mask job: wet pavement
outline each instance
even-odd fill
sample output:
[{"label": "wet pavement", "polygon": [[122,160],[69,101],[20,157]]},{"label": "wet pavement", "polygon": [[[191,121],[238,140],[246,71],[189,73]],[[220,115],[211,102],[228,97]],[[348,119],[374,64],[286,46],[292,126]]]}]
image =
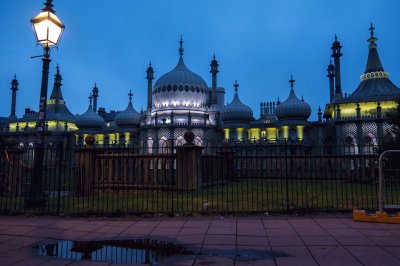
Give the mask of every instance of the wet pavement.
[{"label": "wet pavement", "polygon": [[[303,216],[273,216],[225,217],[221,216],[205,217],[145,218],[116,218],[112,219],[92,218],[31,217],[17,216],[0,216],[0,265],[123,265],[127,262],[134,263],[133,256],[142,256],[141,254],[131,255],[135,253],[127,247],[115,243],[139,242],[154,243],[161,246],[148,247],[154,251],[162,248],[162,245],[181,246],[190,251],[170,256],[144,255],[142,262],[151,261],[160,265],[310,265],[400,265],[400,225],[353,222],[350,214],[318,214]],[[81,256],[62,258],[62,248],[42,249],[43,245],[67,242],[72,246],[66,249],[74,251],[80,244],[94,241],[98,243],[109,243],[112,247],[107,247],[106,255],[94,255],[90,253]],[[125,251],[115,248],[119,245]],[[111,262],[108,258],[114,258]],[[147,260],[152,258],[157,260]]]}]

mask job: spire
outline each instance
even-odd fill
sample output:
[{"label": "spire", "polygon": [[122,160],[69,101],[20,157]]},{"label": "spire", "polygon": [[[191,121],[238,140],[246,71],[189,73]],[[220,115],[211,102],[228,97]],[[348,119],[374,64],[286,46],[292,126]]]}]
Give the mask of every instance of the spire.
[{"label": "spire", "polygon": [[[94,94],[95,93],[98,93],[99,92],[96,81],[92,90]],[[97,97],[95,95],[92,96]]]},{"label": "spire", "polygon": [[12,98],[11,107],[10,118],[16,118],[16,96],[18,89],[19,91],[18,86],[19,84],[17,80],[16,75],[14,75],[14,78],[11,83],[12,87],[11,86],[12,94]]},{"label": "spire", "polygon": [[146,75],[147,73],[146,78],[148,80],[153,80],[154,78],[154,71],[152,67],[151,60],[149,64],[149,65],[146,71]]},{"label": "spire", "polygon": [[62,92],[61,91],[62,81],[62,77],[60,73],[60,69],[59,64],[57,64],[56,69],[56,73],[54,76],[54,84],[52,92],[50,98],[50,100],[56,100],[57,104],[60,100],[63,100]]},{"label": "spire", "polygon": [[318,118],[318,122],[322,122],[322,115],[321,108],[319,105],[318,110],[318,114],[317,112]]},{"label": "spire", "polygon": [[295,80],[294,80],[292,75],[291,74],[291,79],[289,81],[291,89],[292,90],[294,90],[294,86]]},{"label": "spire", "polygon": [[340,60],[340,58],[343,54],[341,53],[341,49],[342,47],[339,41],[338,40],[336,33],[334,39],[334,41],[331,48],[332,52],[331,58],[332,56],[334,59],[335,79],[335,98],[336,96],[340,98],[342,97],[341,82]]},{"label": "spire", "polygon": [[152,66],[151,61],[150,61],[149,65],[146,71],[146,78],[148,82],[147,95],[147,109],[148,113],[150,113],[152,108],[152,93],[153,85],[152,81],[154,78],[154,71]]},{"label": "spire", "polygon": [[334,98],[335,90],[334,91],[334,86],[335,68],[333,64],[331,59],[330,62],[328,66],[327,71],[328,72],[327,76],[329,79],[329,89],[330,97],[330,101],[331,103]]},{"label": "spire", "polygon": [[94,112],[97,112],[97,99],[99,96],[99,92],[96,81],[94,87],[92,90],[93,104],[93,108]]},{"label": "spire", "polygon": [[374,36],[374,32],[375,28],[374,29],[372,22],[369,29],[370,31],[370,37],[367,41],[370,43],[369,46],[369,50],[368,59],[366,67],[364,74],[366,74],[372,72],[384,71],[384,69],[381,63],[377,49],[377,46],[376,41],[379,39]]},{"label": "spire", "polygon": [[14,77],[14,78],[11,83],[12,87],[11,88],[12,91],[16,91],[19,90],[18,87],[19,84],[17,79],[15,74]]},{"label": "spire", "polygon": [[129,98],[129,99],[130,104],[132,102],[132,98],[133,94],[131,91],[131,89],[128,94]]},{"label": "spire", "polygon": [[235,84],[233,85],[235,89],[235,95],[239,94],[238,93],[238,89],[239,85],[237,81],[238,80],[235,80]]},{"label": "spire", "polygon": [[182,35],[181,33],[180,39],[180,43],[179,54],[181,58],[183,55],[184,50],[183,47],[183,42]]},{"label": "spire", "polygon": [[210,66],[211,67],[210,72],[212,75],[212,88],[211,103],[213,104],[217,104],[217,91],[216,93],[217,87],[217,75],[219,71],[218,68],[219,65],[214,54]]},{"label": "spire", "polygon": [[332,52],[332,56],[333,58],[340,57],[342,56],[341,51],[342,45],[341,47],[340,41],[339,43],[336,33],[334,37],[334,42],[332,44],[332,48],[331,46]]}]

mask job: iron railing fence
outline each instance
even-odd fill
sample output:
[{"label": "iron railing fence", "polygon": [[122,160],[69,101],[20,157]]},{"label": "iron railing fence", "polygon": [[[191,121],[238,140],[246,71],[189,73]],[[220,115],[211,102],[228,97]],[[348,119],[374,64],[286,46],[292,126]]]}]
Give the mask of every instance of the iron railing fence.
[{"label": "iron railing fence", "polygon": [[[323,142],[319,141],[228,141],[204,140],[198,145],[190,145],[181,140],[162,140],[149,142],[145,141],[114,144],[96,143],[89,145],[69,145],[63,142],[55,143],[46,147],[43,169],[42,187],[46,197],[46,204],[33,209],[25,207],[25,196],[30,193],[35,149],[31,146],[23,146],[3,147],[0,151],[0,210],[4,213],[24,213],[70,215],[99,215],[223,213],[248,213],[322,211],[345,211],[355,209],[377,210],[378,206],[378,160],[380,150],[375,142],[370,145],[357,145],[340,141]],[[392,154],[386,161],[384,169],[385,175],[385,204],[400,204],[400,157]]]}]

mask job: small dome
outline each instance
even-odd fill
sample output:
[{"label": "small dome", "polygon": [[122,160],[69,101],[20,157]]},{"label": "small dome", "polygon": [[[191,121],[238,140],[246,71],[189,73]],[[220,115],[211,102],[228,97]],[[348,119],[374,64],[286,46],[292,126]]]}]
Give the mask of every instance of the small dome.
[{"label": "small dome", "polygon": [[76,126],[80,129],[102,129],[104,126],[105,121],[104,120],[100,115],[96,114],[93,110],[92,105],[90,105],[87,111],[76,118]]},{"label": "small dome", "polygon": [[242,103],[237,92],[237,87],[239,86],[236,81],[235,85],[235,94],[233,99],[232,102],[227,105],[222,109],[221,114],[222,120],[225,122],[246,122],[253,121],[254,119],[252,109],[246,105]]},{"label": "small dome", "polygon": [[292,119],[307,120],[311,113],[311,109],[310,105],[303,100],[298,99],[294,92],[293,87],[290,92],[289,97],[283,102],[277,106],[275,110],[275,114],[278,119],[279,120]]},{"label": "small dome", "polygon": [[131,101],[130,101],[127,108],[123,111],[119,113],[115,116],[115,122],[118,127],[135,127],[139,126],[140,122],[141,115],[134,108]]}]

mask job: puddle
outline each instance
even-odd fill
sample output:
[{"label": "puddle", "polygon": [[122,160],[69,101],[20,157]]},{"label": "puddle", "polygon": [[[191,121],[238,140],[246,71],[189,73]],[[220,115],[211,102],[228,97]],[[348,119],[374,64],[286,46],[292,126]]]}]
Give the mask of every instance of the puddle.
[{"label": "puddle", "polygon": [[165,241],[146,239],[131,239],[127,240],[111,240],[89,241],[70,241],[60,240],[55,242],[43,244],[36,247],[39,255],[72,260],[81,260],[106,261],[115,263],[134,264],[156,264],[160,261],[168,257],[181,254],[193,254],[190,250],[181,245],[176,245]]},{"label": "puddle", "polygon": [[229,257],[233,259],[233,258],[237,261],[246,261],[259,260],[272,259],[278,257],[289,257],[290,255],[284,252],[280,251],[271,251],[253,250],[243,249],[239,249],[235,251],[228,251],[212,250],[203,252],[199,255],[203,255],[209,257]]},{"label": "puddle", "polygon": [[285,252],[277,251],[242,249],[234,250],[217,250],[219,249],[204,250],[200,253],[196,254],[182,245],[177,245],[163,240],[145,239],[123,239],[119,240],[80,241],[56,240],[39,245],[35,247],[39,255],[72,260],[81,260],[104,261],[115,263],[128,264],[158,264],[163,260],[176,255],[199,255],[201,259],[199,262],[202,265],[208,265],[213,262],[206,261],[212,257],[228,257],[236,261],[253,261],[269,259],[276,257],[286,257],[291,256]]}]

